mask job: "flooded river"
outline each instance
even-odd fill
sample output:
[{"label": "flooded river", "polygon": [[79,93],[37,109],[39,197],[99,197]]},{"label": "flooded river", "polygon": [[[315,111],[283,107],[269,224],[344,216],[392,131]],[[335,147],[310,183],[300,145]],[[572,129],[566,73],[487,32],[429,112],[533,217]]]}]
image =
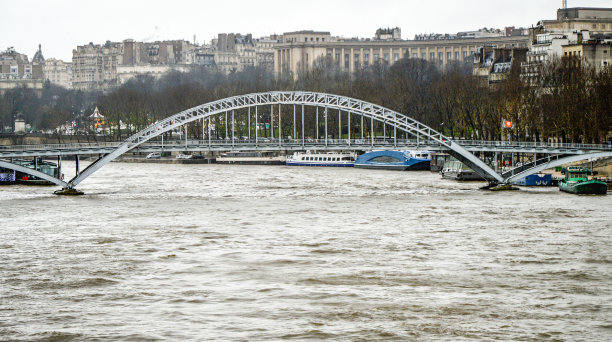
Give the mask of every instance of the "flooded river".
[{"label": "flooded river", "polygon": [[445,341],[510,340],[599,341],[612,340],[612,196],[579,196],[561,193],[555,188],[526,189],[515,192],[488,192],[477,189],[484,183],[462,183],[445,180],[435,173],[273,166],[237,166],[110,163],[79,186],[87,195],[78,198],[53,196],[53,187],[1,186],[0,190],[0,341],[252,341],[307,340],[367,341],[388,340]]}]

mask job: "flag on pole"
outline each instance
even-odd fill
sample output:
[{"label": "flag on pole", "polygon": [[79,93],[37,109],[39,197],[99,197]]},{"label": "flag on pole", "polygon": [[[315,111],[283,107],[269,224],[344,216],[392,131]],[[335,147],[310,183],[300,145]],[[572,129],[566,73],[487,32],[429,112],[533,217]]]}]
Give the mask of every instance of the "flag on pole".
[{"label": "flag on pole", "polygon": [[502,128],[512,129],[513,127],[513,122],[511,121],[502,119]]}]

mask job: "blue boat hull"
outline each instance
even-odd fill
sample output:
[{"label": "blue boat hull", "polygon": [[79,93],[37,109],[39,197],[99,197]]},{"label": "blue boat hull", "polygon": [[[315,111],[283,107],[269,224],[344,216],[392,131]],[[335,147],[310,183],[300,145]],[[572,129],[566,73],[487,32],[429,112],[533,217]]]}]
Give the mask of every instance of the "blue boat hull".
[{"label": "blue boat hull", "polygon": [[552,179],[552,175],[550,174],[544,174],[542,175],[534,174],[525,177],[516,181],[515,185],[528,186],[552,186],[553,184]]},{"label": "blue boat hull", "polygon": [[393,170],[403,171],[414,170],[430,170],[430,159],[425,159],[408,157],[405,153],[398,151],[374,151],[359,156],[355,162],[355,167],[358,168],[374,169]]}]

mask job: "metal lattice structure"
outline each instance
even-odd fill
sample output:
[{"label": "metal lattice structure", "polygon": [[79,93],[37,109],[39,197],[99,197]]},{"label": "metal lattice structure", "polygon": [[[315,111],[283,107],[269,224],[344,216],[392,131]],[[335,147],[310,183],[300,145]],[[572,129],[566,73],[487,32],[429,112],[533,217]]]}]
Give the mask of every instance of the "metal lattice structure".
[{"label": "metal lattice structure", "polygon": [[295,91],[273,91],[275,92],[256,93],[226,98],[185,110],[160,121],[144,129],[128,138],[113,151],[91,164],[67,183],[68,188],[73,188],[85,179],[105,165],[119,156],[164,133],[194,121],[207,118],[222,113],[243,108],[277,104],[313,106],[343,111],[357,115],[361,115],[375,121],[382,122],[398,130],[414,136],[418,135],[436,142],[448,148],[450,153],[459,158],[490,181],[502,183],[504,179],[485,163],[465,149],[442,134],[427,126],[405,115],[378,105],[349,97],[324,93]]},{"label": "metal lattice structure", "polygon": [[[375,104],[349,97],[315,92],[288,91],[249,94],[222,99],[185,110],[160,121],[140,131],[121,142],[86,144],[43,145],[0,148],[0,159],[47,156],[58,156],[59,163],[62,156],[75,156],[77,175],[68,182],[10,162],[0,160],[0,167],[19,171],[71,189],[105,165],[128,151],[149,152],[160,151],[159,141],[151,140],[161,135],[161,150],[174,151],[188,150],[186,134],[185,145],[164,146],[163,134],[195,121],[202,120],[202,127],[204,131],[204,120],[208,120],[208,142],[200,141],[194,146],[188,146],[194,150],[218,151],[238,149],[253,150],[298,151],[308,149],[342,150],[346,149],[363,150],[378,148],[418,148],[422,145],[431,150],[447,152],[477,172],[491,183],[510,183],[530,174],[565,163],[591,158],[612,157],[612,148],[600,145],[576,144],[551,144],[536,142],[454,141],[431,128],[405,115]],[[258,138],[258,107],[270,106],[269,119],[273,121],[272,108],[278,104],[278,121],[280,127],[281,105],[293,105],[293,139],[282,139],[280,128],[278,132],[278,139],[274,143],[273,132],[274,126],[271,121],[269,138]],[[328,139],[327,115],[329,110],[337,110],[340,137],[340,112],[348,113],[348,126],[351,127],[351,116],[361,116],[361,139],[351,141],[351,131],[348,139]],[[534,161],[500,174],[469,151],[489,153],[505,153],[531,153]],[[234,141],[234,111],[248,107],[249,141]],[[304,121],[304,106],[316,107],[317,127],[317,141],[305,142]],[[225,140],[211,143],[211,117],[225,113]],[[384,135],[381,145],[374,136],[374,124],[375,120],[394,130],[391,143]],[[100,155],[97,160],[80,172],[78,165],[79,155]],[[319,108],[324,109],[325,123],[325,139],[318,139]],[[296,106],[301,106],[301,139],[295,139],[299,134],[296,128]],[[370,142],[364,141],[364,118],[370,119]],[[255,140],[251,140],[251,108],[255,114]],[[231,112],[232,139],[227,141],[228,112]],[[397,131],[416,137],[415,141],[397,138]],[[547,156],[543,159],[535,160],[538,154]]]},{"label": "metal lattice structure", "polygon": [[531,167],[523,168],[523,170],[516,170],[519,172],[508,172],[512,174],[505,176],[504,178],[506,183],[512,183],[522,178],[541,171],[563,165],[569,163],[575,162],[588,159],[607,158],[612,157],[612,152],[596,152],[594,153],[589,153],[578,155],[566,156],[562,158],[556,159],[552,159]]},{"label": "metal lattice structure", "polygon": [[11,163],[5,162],[0,160],[0,167],[3,168],[10,169],[27,174],[37,177],[37,178],[45,180],[63,187],[64,188],[68,188],[69,184],[62,180],[46,174],[42,172],[23,166],[18,165]]}]

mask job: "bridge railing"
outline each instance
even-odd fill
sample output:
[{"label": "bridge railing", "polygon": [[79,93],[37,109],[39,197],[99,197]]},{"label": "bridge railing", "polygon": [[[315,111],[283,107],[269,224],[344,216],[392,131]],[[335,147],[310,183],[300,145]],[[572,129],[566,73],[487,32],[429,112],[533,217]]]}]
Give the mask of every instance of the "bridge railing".
[{"label": "bridge railing", "polygon": [[602,150],[612,150],[612,146],[609,144],[594,144],[572,143],[559,143],[539,142],[517,141],[497,141],[475,140],[471,140],[455,139],[454,142],[464,146],[479,146],[503,148],[511,148],[515,147],[528,148],[549,148],[572,149]]},{"label": "bridge railing", "polygon": [[[612,150],[612,146],[604,144],[558,143],[536,142],[467,140],[456,139],[455,142],[466,147],[475,147],[506,148],[510,149],[515,148],[556,149],[569,149],[602,150],[607,151]],[[163,146],[176,147],[183,145],[192,146],[205,146],[209,145],[220,146],[253,145],[257,144],[263,146],[279,146],[279,137],[259,137],[256,141],[252,136],[251,139],[237,138],[233,139],[187,139],[187,143],[184,139],[163,140]],[[327,139],[327,144],[336,146],[349,145],[370,145],[390,147],[397,146],[438,146],[438,143],[424,139],[395,139],[391,137],[377,137],[373,139],[365,137],[361,139]],[[54,144],[8,145],[0,146],[0,151],[16,152],[44,150],[45,151],[54,150],[100,148],[115,148],[123,142],[101,142],[99,143],[76,143]],[[303,145],[325,145],[325,139],[315,139],[311,138],[301,139],[285,138],[280,141],[280,145],[296,146]],[[153,147],[162,145],[161,139],[155,139],[141,145],[141,147]]]},{"label": "bridge railing", "polygon": [[[372,140],[368,138],[360,139],[314,139],[310,138],[304,139],[285,139],[271,138],[258,138],[257,141],[254,139],[233,139],[202,140],[198,139],[178,140],[164,140],[163,146],[170,146],[174,147],[183,145],[192,146],[205,146],[209,145],[220,146],[245,145],[267,145],[276,146],[280,145],[296,146],[304,144],[309,146],[314,145],[325,145],[326,142],[329,145],[380,145],[391,146],[395,145],[410,146],[425,145],[423,146],[440,145],[436,142],[424,140],[408,139],[378,138]],[[140,147],[162,147],[161,140],[156,140],[141,144]]]},{"label": "bridge railing", "polygon": [[0,151],[26,151],[43,150],[70,149],[95,148],[105,148],[103,147],[113,148],[117,147],[122,142],[102,142],[100,143],[76,143],[54,144],[39,144],[17,145],[6,145],[0,146]]}]

